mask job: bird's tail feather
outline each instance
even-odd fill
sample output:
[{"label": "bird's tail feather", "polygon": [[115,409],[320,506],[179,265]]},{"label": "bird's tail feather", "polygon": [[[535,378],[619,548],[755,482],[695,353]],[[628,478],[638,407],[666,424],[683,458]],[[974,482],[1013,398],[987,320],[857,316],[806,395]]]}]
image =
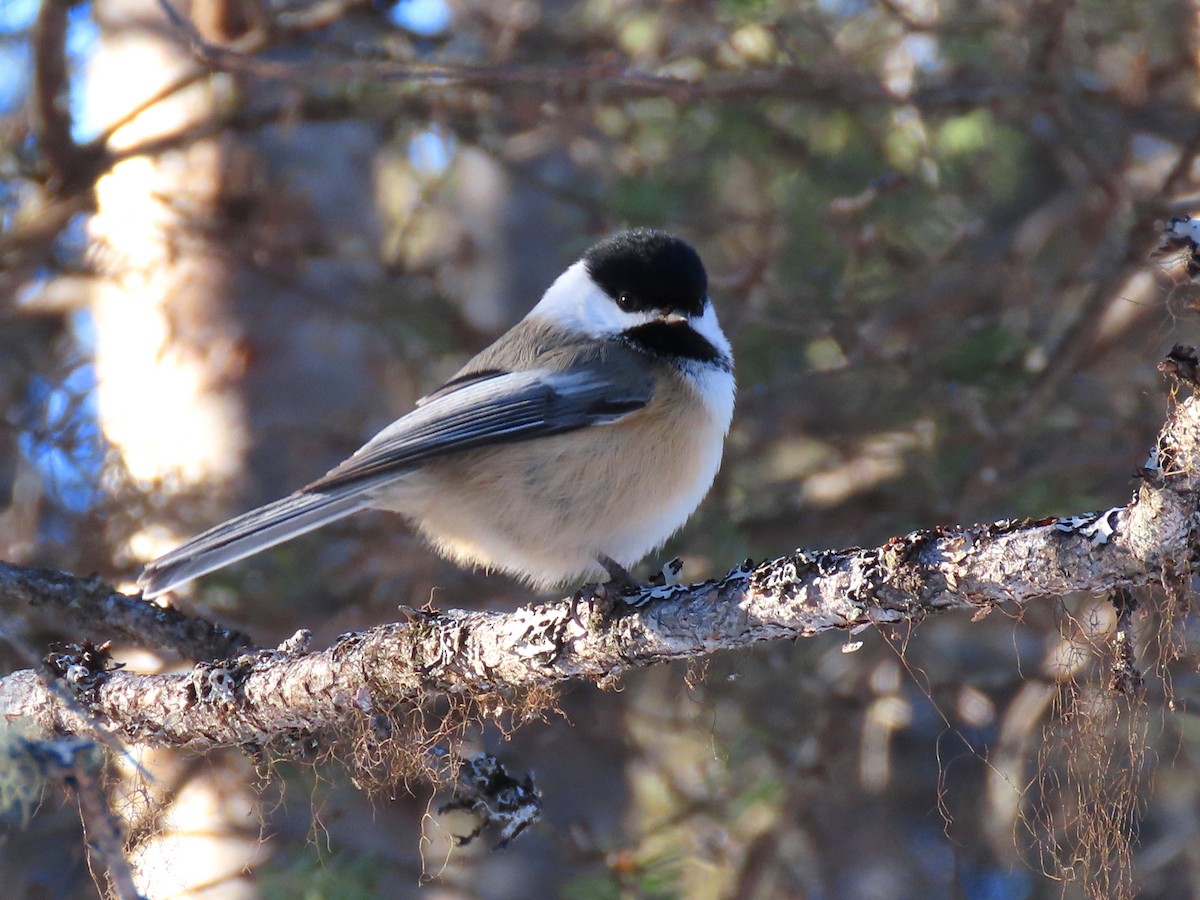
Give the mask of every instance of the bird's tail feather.
[{"label": "bird's tail feather", "polygon": [[153,598],[193,579],[342,518],[368,506],[370,502],[364,492],[356,491],[349,494],[298,493],[250,511],[211,529],[147,565],[138,580],[145,597]]}]

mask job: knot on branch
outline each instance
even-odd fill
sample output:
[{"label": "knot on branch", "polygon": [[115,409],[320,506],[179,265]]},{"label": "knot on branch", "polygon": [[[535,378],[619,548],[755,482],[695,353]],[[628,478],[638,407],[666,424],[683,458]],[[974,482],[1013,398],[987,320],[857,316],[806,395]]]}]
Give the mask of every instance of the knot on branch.
[{"label": "knot on branch", "polygon": [[243,667],[240,672],[235,669],[218,664],[200,663],[193,668],[187,688],[188,705],[209,704],[232,707],[237,705],[239,690],[249,671],[249,667]]},{"label": "knot on branch", "polygon": [[43,658],[43,663],[51,675],[62,683],[72,695],[87,706],[97,702],[101,686],[109,679],[110,673],[123,668],[125,664],[115,663],[112,659],[110,641],[98,645],[86,640],[82,642],[52,645],[52,652]]},{"label": "knot on branch", "polygon": [[1197,376],[1200,360],[1197,356],[1197,349],[1193,346],[1176,344],[1167,356],[1158,366],[1158,371],[1167,377],[1193,388],[1200,387],[1200,381]]}]

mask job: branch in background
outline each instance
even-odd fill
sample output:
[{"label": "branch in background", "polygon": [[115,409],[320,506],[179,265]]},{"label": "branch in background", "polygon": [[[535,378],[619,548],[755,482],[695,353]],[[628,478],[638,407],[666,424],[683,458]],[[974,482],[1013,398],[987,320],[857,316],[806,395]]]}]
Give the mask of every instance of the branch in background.
[{"label": "branch in background", "polygon": [[42,0],[33,31],[32,44],[34,75],[32,90],[33,96],[33,127],[40,153],[48,165],[50,186],[54,194],[65,196],[90,187],[95,180],[96,163],[104,148],[96,146],[82,147],[75,142],[72,132],[73,124],[69,110],[67,50],[66,46],[69,10],[74,5],[72,0]]},{"label": "branch in background", "polygon": [[[298,86],[327,82],[345,85],[347,95],[360,96],[362,85],[401,81],[421,84],[421,92],[407,99],[427,104],[431,87],[471,87],[495,93],[506,87],[534,87],[572,98],[598,90],[610,98],[662,97],[676,103],[782,97],[836,106],[870,104],[952,110],[1004,105],[1022,97],[1039,96],[1048,89],[1043,80],[1022,82],[958,79],[952,84],[919,86],[911,95],[898,95],[873,76],[852,78],[844,71],[822,72],[793,62],[742,72],[714,70],[701,77],[681,77],[636,69],[614,54],[571,65],[531,67],[378,60],[325,63],[280,62],[253,55],[268,48],[279,35],[301,33],[320,27],[362,4],[362,0],[343,0],[322,4],[298,18],[282,12],[266,27],[255,27],[224,46],[205,39],[190,20],[168,0],[158,0],[171,26],[204,69],[185,75],[136,107],[91,141],[79,145],[72,139],[70,114],[64,106],[67,70],[65,43],[68,2],[51,0],[41,6],[35,38],[35,132],[50,169],[52,187],[60,197],[89,191],[98,178],[125,158],[160,153],[218,133],[230,125],[248,127],[275,121],[284,111],[257,112],[244,122],[226,114],[134,147],[115,150],[108,146],[114,130],[157,103],[217,70]],[[1169,140],[1189,141],[1191,125],[1152,130]],[[305,102],[318,108],[327,105],[327,91],[300,91]],[[351,115],[351,103],[337,102],[318,119]],[[1114,97],[1105,99],[1109,109],[1124,109],[1128,115],[1141,114]],[[0,241],[0,253],[13,251],[14,240]],[[1182,109],[1176,119],[1189,124],[1191,119]]]},{"label": "branch in background", "polygon": [[[485,65],[399,60],[381,60],[328,63],[277,61],[252,55],[267,47],[267,39],[281,33],[300,33],[336,19],[337,4],[320,7],[311,20],[280,15],[266,28],[253,31],[223,46],[207,40],[171,0],[157,0],[163,12],[192,56],[208,70],[232,73],[294,85],[330,81],[359,86],[394,81],[415,82],[426,92],[433,86],[480,88],[494,94],[502,87],[535,87],[574,98],[599,91],[609,98],[663,98],[678,104],[703,100],[738,100],[775,97],[839,106],[865,104],[928,109],[968,109],[978,106],[998,108],[1023,99],[1041,99],[1051,85],[1046,77],[990,79],[980,73],[965,73],[945,84],[919,85],[909,93],[897,93],[875,75],[803,66],[795,57],[768,67],[735,72],[705,65],[703,72],[685,77],[637,68],[616,53],[600,54],[576,64],[543,66]],[[1117,96],[1106,96],[1107,108],[1141,116],[1145,111]],[[1191,110],[1182,110],[1169,138],[1181,127],[1191,133]],[[984,31],[995,26],[990,20],[980,17],[959,29]],[[952,33],[957,30],[938,22],[939,33]],[[908,31],[924,30],[918,22],[908,21]],[[346,0],[346,10],[358,4]]]},{"label": "branch in background", "polygon": [[119,635],[139,646],[195,660],[222,658],[255,649],[256,645],[247,634],[221,627],[198,617],[189,617],[175,609],[118,592],[97,578],[81,578],[60,572],[15,566],[0,561],[0,601],[17,602],[36,607],[47,607],[59,615],[69,618],[92,635],[96,632]]},{"label": "branch in background", "polygon": [[[105,728],[139,743],[204,750],[228,745],[277,746],[280,738],[311,751],[331,735],[391,737],[378,720],[403,703],[419,703],[439,694],[458,699],[509,698],[571,680],[603,682],[629,670],[756,644],[921,620],[931,614],[964,609],[979,617],[1004,604],[1020,605],[1077,591],[1101,592],[1159,583],[1188,569],[1194,550],[1200,506],[1200,403],[1192,397],[1176,406],[1141,472],[1142,485],[1129,505],[1086,516],[921,530],[873,549],[804,552],[735,570],[719,581],[650,589],[614,611],[598,599],[574,599],[521,608],[513,612],[413,611],[410,620],[344,636],[332,647],[319,653],[284,647],[179,674],[141,675],[121,671],[89,673],[83,706]],[[83,734],[92,729],[88,716],[47,689],[36,672],[23,671],[0,681],[0,713],[44,734]],[[1194,350],[1178,347],[1162,368],[1181,380],[1196,367]]]},{"label": "branch in background", "polygon": [[[1015,465],[1016,438],[1056,399],[1067,379],[1085,366],[1088,354],[1096,351],[1097,336],[1105,319],[1102,313],[1135,272],[1143,270],[1147,259],[1164,253],[1142,235],[1153,235],[1161,245],[1164,231],[1153,224],[1169,210],[1162,198],[1176,196],[1200,155],[1200,129],[1195,129],[1179,148],[1179,155],[1152,195],[1153,201],[1134,205],[1135,223],[1120,229],[1121,245],[1102,254],[1093,252],[1081,253],[1069,272],[1064,275],[1056,289],[1065,293],[1073,283],[1091,282],[1085,296],[1077,306],[1056,343],[1047,347],[1047,365],[1003,416],[993,436],[983,448],[981,460],[961,492],[967,503],[978,504],[983,493],[990,492],[994,478],[984,479],[982,474],[1011,471]],[[1093,228],[1111,220],[1127,199],[1111,193],[1104,194],[1106,205],[1102,213],[1076,213],[1082,227]],[[1103,246],[1104,230],[1102,226],[1089,240],[1095,246]]]},{"label": "branch in background", "polygon": [[[1177,159],[1158,188],[1150,194],[1156,201],[1135,207],[1137,218],[1133,225],[1121,229],[1124,245],[1097,260],[1094,254],[1087,254],[1079,268],[1100,269],[1089,276],[1093,285],[1056,345],[1048,350],[1048,364],[1032,386],[1024,393],[1020,404],[1007,415],[999,435],[1005,442],[1024,429],[1054,398],[1067,377],[1079,369],[1104,320],[1102,312],[1134,272],[1144,268],[1153,248],[1150,237],[1134,241],[1131,236],[1152,236],[1161,242],[1161,231],[1153,224],[1167,212],[1161,198],[1175,196],[1200,155],[1200,129],[1196,129],[1182,146]],[[1100,222],[1110,221],[1125,198],[1112,197],[1103,214],[1088,217]],[[1096,234],[1095,242],[1098,246],[1103,238],[1103,232]]]},{"label": "branch in background", "polygon": [[[38,770],[42,784],[59,782],[76,795],[89,851],[107,874],[112,895],[120,900],[139,900],[142,896],[137,890],[130,865],[124,854],[124,831],[119,817],[110,809],[101,775],[102,761],[95,744],[85,739],[74,738],[49,741],[30,741],[12,735],[11,740]],[[10,747],[10,756],[15,750]]]},{"label": "branch in background", "polygon": [[635,69],[617,54],[607,54],[578,64],[551,66],[485,65],[416,62],[409,60],[368,61],[317,65],[274,61],[250,55],[263,47],[260,33],[226,47],[205,40],[192,22],[169,0],[158,0],[160,7],[192,55],[207,69],[290,83],[329,80],[354,84],[406,81],[483,88],[492,92],[503,86],[529,86],[570,93],[600,91],[624,97],[660,97],[679,103],[706,98],[737,99],[772,96],[840,104],[870,102],[897,105],[959,106],[965,104],[988,104],[1036,93],[1037,85],[1014,82],[966,84],[923,90],[915,97],[898,95],[873,76],[852,79],[847,72],[827,73],[794,63],[740,73],[717,71],[700,78],[687,78]]},{"label": "branch in background", "polygon": [[60,183],[70,180],[70,173],[74,167],[78,149],[72,137],[72,123],[67,105],[68,71],[66,56],[66,41],[70,0],[44,0],[40,6],[32,37],[34,72],[33,91],[34,127],[40,151],[52,170],[52,179]]}]

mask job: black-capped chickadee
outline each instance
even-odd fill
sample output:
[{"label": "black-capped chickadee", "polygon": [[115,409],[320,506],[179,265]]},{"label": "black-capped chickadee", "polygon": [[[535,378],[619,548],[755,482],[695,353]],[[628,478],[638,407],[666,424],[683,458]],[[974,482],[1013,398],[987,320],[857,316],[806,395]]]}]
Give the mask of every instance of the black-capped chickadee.
[{"label": "black-capped chickadee", "polygon": [[691,515],[711,486],[719,467],[736,397],[731,350],[708,298],[706,271],[696,251],[682,240],[657,230],[634,230],[617,234],[592,247],[557,279],[527,316],[408,413],[378,433],[350,458],[298,492],[221,524],[147,565],[138,582],[150,598],[197,577],[368,507],[401,512],[446,556],[460,564],[502,570],[541,588],[607,572],[615,577],[666,541]]}]

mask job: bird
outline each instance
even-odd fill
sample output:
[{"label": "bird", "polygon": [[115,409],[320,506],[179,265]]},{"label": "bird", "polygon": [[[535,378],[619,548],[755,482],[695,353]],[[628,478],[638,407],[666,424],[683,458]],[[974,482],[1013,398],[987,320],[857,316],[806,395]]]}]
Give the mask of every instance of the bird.
[{"label": "bird", "polygon": [[295,493],[219,524],[146,565],[138,581],[145,598],[155,598],[201,576],[364,509],[385,509],[404,515],[438,552],[460,565],[504,572],[538,590],[602,576],[629,584],[628,569],[665,543],[690,517],[710,489],[720,466],[736,395],[732,349],[716,318],[701,257],[687,241],[659,229],[620,231],[593,245],[555,280],[526,316],[404,415],[380,431],[349,458]]}]

